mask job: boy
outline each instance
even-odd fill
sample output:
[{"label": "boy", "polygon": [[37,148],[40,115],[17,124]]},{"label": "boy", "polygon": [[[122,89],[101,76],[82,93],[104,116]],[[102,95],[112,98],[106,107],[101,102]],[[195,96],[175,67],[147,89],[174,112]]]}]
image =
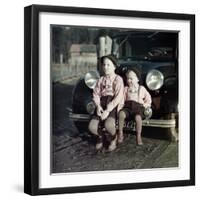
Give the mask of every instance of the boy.
[{"label": "boy", "polygon": [[139,85],[140,75],[139,71],[135,68],[131,68],[127,71],[126,75],[127,79],[127,85],[129,85],[124,88],[124,105],[123,109],[119,112],[119,126],[118,143],[122,143],[124,138],[123,133],[123,128],[125,119],[128,118],[135,119],[136,125],[136,139],[137,145],[141,145],[143,144],[141,136],[142,128],[142,120],[144,108],[152,106],[151,105],[151,101],[152,103],[151,97],[148,91],[141,85]]},{"label": "boy", "polygon": [[93,91],[93,99],[96,105],[96,112],[89,123],[89,127],[88,127],[91,133],[97,136],[97,140],[96,149],[98,150],[102,148],[103,147],[103,143],[102,139],[101,130],[99,130],[99,124],[100,122],[104,124],[105,129],[108,134],[110,138],[110,144],[108,148],[109,151],[113,151],[116,147],[117,138],[116,131],[116,119],[117,113],[119,110],[119,105],[123,99],[123,95],[124,87],[123,79],[118,75],[115,73],[115,69],[117,65],[117,62],[114,56],[110,55],[108,55],[101,58],[104,75],[98,81]]}]

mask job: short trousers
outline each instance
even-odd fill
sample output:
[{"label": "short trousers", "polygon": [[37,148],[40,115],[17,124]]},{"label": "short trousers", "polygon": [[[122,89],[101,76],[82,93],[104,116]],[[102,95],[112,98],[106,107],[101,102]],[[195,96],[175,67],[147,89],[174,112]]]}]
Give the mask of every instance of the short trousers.
[{"label": "short trousers", "polygon": [[[101,103],[101,107],[104,109],[102,110],[106,110],[108,103],[109,103],[113,100],[113,96],[104,96],[102,97],[101,97],[100,101]],[[108,117],[112,117],[112,118],[116,119],[117,115],[117,107],[115,108],[109,113]],[[97,113],[95,110],[94,114],[95,113],[93,116],[92,115],[92,119],[96,119],[101,120],[101,118],[96,114]]]},{"label": "short trousers", "polygon": [[142,113],[144,113],[144,109],[143,105],[135,101],[126,101],[124,106],[122,110],[123,111],[125,112],[128,119],[131,118],[131,119],[135,117],[135,115],[139,115],[143,118],[141,119],[145,118],[144,114]]}]

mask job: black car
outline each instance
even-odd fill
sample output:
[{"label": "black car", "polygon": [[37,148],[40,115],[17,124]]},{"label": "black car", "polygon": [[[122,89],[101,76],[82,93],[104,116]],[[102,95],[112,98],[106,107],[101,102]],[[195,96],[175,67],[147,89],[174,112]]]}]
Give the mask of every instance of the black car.
[{"label": "black car", "polygon": [[[178,120],[178,32],[150,31],[122,31],[112,37],[112,48],[111,53],[117,57],[119,63],[116,69],[116,73],[122,76],[125,83],[125,73],[130,66],[137,66],[140,71],[143,84],[150,93],[152,98],[152,104],[151,109],[148,108],[145,112],[146,119],[143,120],[143,126],[150,127],[158,127],[166,129],[171,132],[171,140],[177,140]],[[94,113],[95,106],[92,100],[92,92],[97,80],[101,74],[101,67],[97,64],[97,71],[87,73],[84,78],[79,80],[74,89],[73,95],[72,112],[69,117],[74,121],[79,131],[85,131],[87,128],[89,118],[90,120],[90,115]],[[134,128],[134,122],[131,121],[126,123],[126,128],[130,129]]]}]

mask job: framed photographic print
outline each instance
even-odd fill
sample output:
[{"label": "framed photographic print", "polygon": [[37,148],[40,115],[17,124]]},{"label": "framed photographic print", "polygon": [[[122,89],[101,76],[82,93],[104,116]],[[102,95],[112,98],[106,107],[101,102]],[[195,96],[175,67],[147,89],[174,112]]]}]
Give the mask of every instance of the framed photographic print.
[{"label": "framed photographic print", "polygon": [[195,16],[190,14],[181,14],[88,8],[35,5],[25,7],[24,30],[25,41],[24,46],[25,91],[24,144],[24,192],[32,195],[85,192],[149,188],[195,185]]}]

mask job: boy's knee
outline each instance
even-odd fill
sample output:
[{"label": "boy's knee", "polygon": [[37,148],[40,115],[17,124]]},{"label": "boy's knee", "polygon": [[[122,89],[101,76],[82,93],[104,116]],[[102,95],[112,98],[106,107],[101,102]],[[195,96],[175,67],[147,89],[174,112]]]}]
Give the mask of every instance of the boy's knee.
[{"label": "boy's knee", "polygon": [[98,133],[98,125],[99,124],[90,122],[88,128],[91,133],[97,135]]},{"label": "boy's knee", "polygon": [[142,119],[140,115],[136,115],[135,117],[135,121],[138,122],[138,121],[142,121]]},{"label": "boy's knee", "polygon": [[119,114],[119,119],[125,119],[126,117],[126,115],[124,111],[120,111]]},{"label": "boy's knee", "polygon": [[107,119],[104,125],[106,130],[113,135],[113,133],[114,135],[116,131],[115,126],[115,120],[113,119]]}]

